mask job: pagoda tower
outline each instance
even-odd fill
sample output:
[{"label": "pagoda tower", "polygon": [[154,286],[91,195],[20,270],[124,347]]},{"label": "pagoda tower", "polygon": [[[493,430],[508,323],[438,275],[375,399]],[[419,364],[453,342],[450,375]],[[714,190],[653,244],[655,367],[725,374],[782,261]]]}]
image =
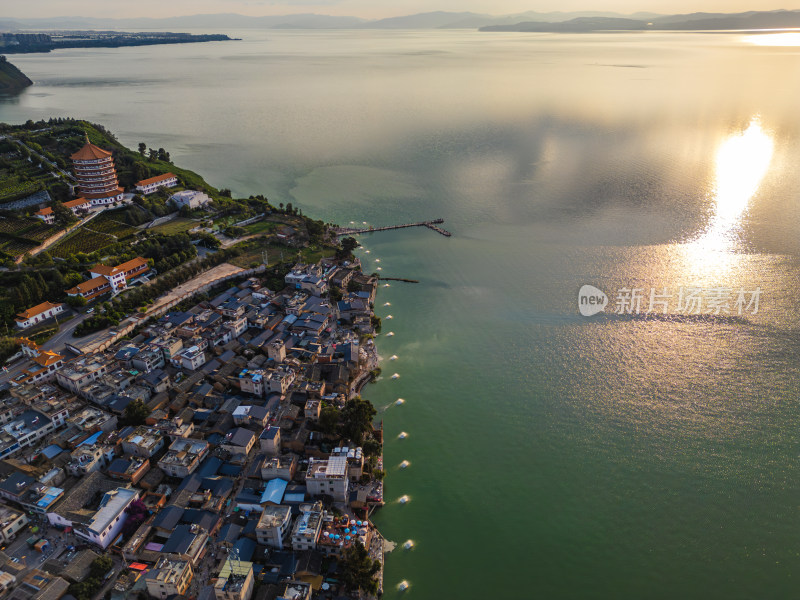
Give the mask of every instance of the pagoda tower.
[{"label": "pagoda tower", "polygon": [[109,205],[117,201],[121,201],[123,197],[123,189],[119,186],[112,153],[90,143],[87,133],[85,145],[77,152],[71,155],[75,177],[82,197],[90,201],[93,206]]}]

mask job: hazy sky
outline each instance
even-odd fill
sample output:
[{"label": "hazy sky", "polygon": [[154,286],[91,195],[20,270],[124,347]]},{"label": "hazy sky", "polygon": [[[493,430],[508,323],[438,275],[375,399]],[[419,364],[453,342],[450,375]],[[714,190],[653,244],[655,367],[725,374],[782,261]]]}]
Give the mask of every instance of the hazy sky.
[{"label": "hazy sky", "polygon": [[161,17],[208,13],[223,13],[232,12],[251,15],[275,15],[297,13],[310,13],[359,16],[366,18],[378,18],[438,10],[455,11],[468,11],[492,14],[507,14],[531,10],[540,12],[559,11],[604,10],[628,13],[643,11],[671,14],[702,11],[713,12],[734,12],[750,10],[800,9],[800,0],[775,0],[777,5],[759,0],[509,0],[367,0],[167,0],[29,0],[2,0],[2,17],[87,16],[120,17]]}]

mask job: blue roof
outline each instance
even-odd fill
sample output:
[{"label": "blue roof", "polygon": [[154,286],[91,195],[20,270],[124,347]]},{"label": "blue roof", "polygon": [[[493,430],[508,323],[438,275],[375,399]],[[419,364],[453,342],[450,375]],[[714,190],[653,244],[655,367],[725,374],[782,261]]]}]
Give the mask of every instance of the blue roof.
[{"label": "blue roof", "polygon": [[43,454],[49,459],[51,459],[58,455],[64,451],[61,447],[55,444],[53,444],[41,450]]},{"label": "blue roof", "polygon": [[288,481],[279,478],[269,481],[261,498],[260,503],[271,502],[277,505],[281,503],[285,491],[288,484]]},{"label": "blue roof", "polygon": [[219,469],[219,474],[227,476],[235,476],[239,474],[242,469],[241,465],[236,465],[229,463],[224,463]]},{"label": "blue roof", "polygon": [[215,476],[224,462],[220,458],[213,456],[209,456],[200,466],[197,471],[198,476],[205,478]]},{"label": "blue roof", "polygon": [[232,546],[237,549],[240,560],[249,562],[254,554],[256,543],[252,539],[241,537]]},{"label": "blue roof", "polygon": [[79,444],[78,447],[85,445],[91,445],[95,444],[103,432],[101,431],[97,432]]}]

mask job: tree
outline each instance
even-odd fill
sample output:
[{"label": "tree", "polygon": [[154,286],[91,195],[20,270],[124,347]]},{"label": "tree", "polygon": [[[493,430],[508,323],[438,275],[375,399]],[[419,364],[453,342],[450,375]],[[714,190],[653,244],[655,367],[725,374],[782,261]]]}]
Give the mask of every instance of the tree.
[{"label": "tree", "polygon": [[141,156],[144,157],[147,150],[147,147],[145,143],[141,142],[138,145],[138,151]]},{"label": "tree", "polygon": [[74,213],[61,202],[56,200],[52,205],[55,221],[63,225],[70,225],[78,220]]},{"label": "tree", "polygon": [[353,237],[349,236],[344,238],[340,241],[340,248],[336,251],[337,258],[343,259],[347,259],[352,258],[353,250],[359,246],[358,241]]},{"label": "tree", "polygon": [[126,406],[122,419],[125,425],[142,425],[150,414],[150,410],[144,402],[140,399],[136,399]]},{"label": "tree", "polygon": [[340,417],[341,424],[340,427],[342,435],[357,445],[361,444],[365,433],[372,430],[372,421],[377,412],[371,402],[358,397],[347,401],[341,412]]},{"label": "tree", "polygon": [[339,564],[340,577],[345,586],[352,591],[361,590],[370,594],[376,594],[378,590],[378,581],[376,576],[380,570],[380,562],[371,558],[369,553],[360,540],[356,539],[354,544],[349,548],[345,550]]},{"label": "tree", "polygon": [[342,290],[336,286],[331,286],[329,294],[331,301],[337,302],[343,299],[343,295]]},{"label": "tree", "polygon": [[339,424],[340,414],[336,408],[329,406],[323,408],[320,415],[319,424],[322,432],[331,435],[335,433]]},{"label": "tree", "polygon": [[150,149],[149,148],[148,153],[149,160],[153,161],[157,160],[158,156],[158,151],[154,149]]},{"label": "tree", "polygon": [[77,295],[67,296],[66,303],[73,308],[77,308],[81,307],[86,306],[87,300],[83,296]]}]

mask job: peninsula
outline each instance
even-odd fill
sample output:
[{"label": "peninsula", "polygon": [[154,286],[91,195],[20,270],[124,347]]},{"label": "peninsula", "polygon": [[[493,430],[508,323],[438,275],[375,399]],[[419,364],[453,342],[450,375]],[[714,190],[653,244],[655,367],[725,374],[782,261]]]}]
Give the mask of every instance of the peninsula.
[{"label": "peninsula", "polygon": [[371,521],[372,512],[383,505],[383,428],[362,389],[380,373],[374,339],[382,325],[373,308],[380,281],[361,271],[354,237],[340,237],[333,226],[310,218],[290,204],[274,206],[262,195],[240,198],[175,165],[165,148],[126,148],[101,126],[68,118],[0,126],[0,318],[15,335],[2,338],[0,462],[2,466],[0,512],[16,533],[5,538],[0,563],[9,589],[34,581],[44,595],[88,600],[108,594],[159,598],[174,596],[252,600],[264,586],[283,597],[308,598],[321,589],[373,599],[382,591],[384,540]]},{"label": "peninsula", "polygon": [[49,52],[53,50],[72,48],[111,48],[131,46],[189,43],[217,41],[230,41],[235,39],[223,34],[197,34],[162,32],[153,32],[133,33],[114,31],[52,31],[45,33],[0,33],[0,51],[7,53],[26,53]]},{"label": "peninsula", "polygon": [[13,64],[9,62],[5,56],[0,55],[0,94],[5,95],[12,95],[20,92],[20,91],[33,84],[33,82]]}]

